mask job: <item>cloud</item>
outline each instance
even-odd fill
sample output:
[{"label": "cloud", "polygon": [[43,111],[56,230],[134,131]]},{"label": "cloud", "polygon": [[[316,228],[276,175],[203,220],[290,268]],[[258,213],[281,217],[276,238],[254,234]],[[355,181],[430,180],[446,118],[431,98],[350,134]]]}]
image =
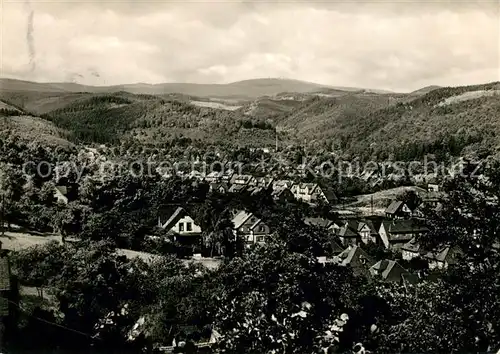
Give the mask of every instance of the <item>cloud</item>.
[{"label": "cloud", "polygon": [[106,85],[139,82],[181,82],[222,83],[260,77],[285,77],[341,86],[366,87],[408,91],[432,84],[445,85],[460,85],[500,80],[500,23],[498,2],[461,2],[451,4],[447,1],[419,2],[328,2],[189,2],[121,2],[89,3],[79,2],[50,3],[31,0],[29,12],[21,3],[4,1],[3,76],[44,81],[59,81],[72,80],[86,84]]}]

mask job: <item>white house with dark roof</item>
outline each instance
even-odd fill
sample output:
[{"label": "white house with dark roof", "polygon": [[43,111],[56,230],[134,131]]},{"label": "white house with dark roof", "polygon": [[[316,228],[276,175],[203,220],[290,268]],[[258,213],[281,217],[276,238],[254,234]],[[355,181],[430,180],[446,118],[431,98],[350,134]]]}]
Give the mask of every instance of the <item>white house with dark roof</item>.
[{"label": "white house with dark roof", "polygon": [[270,230],[269,226],[260,219],[253,214],[245,211],[241,211],[235,215],[232,221],[234,226],[234,234],[242,236],[247,244],[263,243],[266,241],[266,237],[270,235]]},{"label": "white house with dark roof", "polygon": [[256,181],[255,177],[251,176],[253,175],[248,175],[234,174],[231,179],[230,182],[230,184],[235,185],[252,185],[257,182]]},{"label": "white house with dark roof", "polygon": [[170,216],[166,219],[159,215],[158,222],[158,227],[168,230],[172,232],[177,235],[184,236],[182,237],[189,236],[196,237],[200,236],[202,232],[201,228],[185,210],[183,207],[179,207]]},{"label": "white house with dark roof", "polygon": [[428,228],[416,219],[404,219],[402,220],[391,220],[382,222],[379,231],[380,238],[386,248],[393,249],[400,249],[410,241],[419,235],[429,232]]},{"label": "white house with dark roof", "polygon": [[412,213],[412,212],[408,206],[402,201],[393,201],[387,208],[385,211],[386,218],[387,217],[392,219],[407,218],[411,217]]},{"label": "white house with dark roof", "polygon": [[461,253],[458,247],[445,246],[441,246],[430,252],[427,252],[424,257],[428,260],[429,264],[429,269],[446,269],[450,265],[456,264],[458,260]]},{"label": "white house with dark roof", "polygon": [[320,201],[329,202],[329,200],[326,195],[322,189],[318,184],[314,183],[301,183],[297,184],[294,184],[291,188],[292,193],[296,199],[308,203],[316,203]]}]

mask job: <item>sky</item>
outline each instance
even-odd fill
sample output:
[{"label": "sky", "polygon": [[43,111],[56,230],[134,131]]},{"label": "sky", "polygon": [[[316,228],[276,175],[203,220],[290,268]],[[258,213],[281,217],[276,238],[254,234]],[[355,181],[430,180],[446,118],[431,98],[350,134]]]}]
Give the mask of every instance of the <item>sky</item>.
[{"label": "sky", "polygon": [[310,1],[183,1],[135,0],[81,1],[71,0],[29,1],[3,0],[1,9],[1,30],[0,76],[42,82],[75,82],[90,85],[110,85],[130,83],[162,83],[166,82],[225,83],[256,78],[280,77],[336,86],[358,87],[406,92],[430,85],[453,86],[500,81],[500,0],[466,1],[422,0]]}]

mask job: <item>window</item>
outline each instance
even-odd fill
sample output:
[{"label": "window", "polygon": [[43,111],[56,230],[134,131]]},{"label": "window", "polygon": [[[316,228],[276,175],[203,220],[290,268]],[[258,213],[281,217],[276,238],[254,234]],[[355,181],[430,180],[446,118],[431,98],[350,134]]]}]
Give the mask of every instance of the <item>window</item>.
[{"label": "window", "polygon": [[265,230],[265,226],[264,225],[260,225],[258,229],[259,232],[264,232]]},{"label": "window", "polygon": [[179,223],[178,226],[179,232],[183,232],[184,230],[184,225],[183,223]]},{"label": "window", "polygon": [[191,222],[187,222],[186,225],[186,231],[192,231],[192,224]]},{"label": "window", "polygon": [[265,237],[263,236],[257,236],[257,241],[258,243],[262,243],[265,242]]}]

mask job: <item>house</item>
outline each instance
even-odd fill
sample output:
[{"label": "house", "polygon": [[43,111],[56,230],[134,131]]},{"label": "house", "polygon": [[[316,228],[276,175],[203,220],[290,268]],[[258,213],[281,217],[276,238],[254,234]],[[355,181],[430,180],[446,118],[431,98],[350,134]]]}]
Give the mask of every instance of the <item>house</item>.
[{"label": "house", "polygon": [[322,188],[323,194],[328,204],[335,204],[338,202],[338,198],[336,194],[331,187],[323,186]]},{"label": "house", "polygon": [[371,242],[375,243],[377,242],[378,234],[372,222],[370,221],[359,221],[358,224],[357,228],[357,232],[360,236],[361,237],[361,241],[365,244],[367,244]]},{"label": "house", "polygon": [[439,192],[439,185],[437,184],[429,183],[427,186],[428,193],[429,192]]},{"label": "house", "polygon": [[344,246],[351,245],[358,245],[362,239],[357,231],[357,222],[354,220],[350,220],[341,225],[340,224],[340,228],[336,229],[336,234]]},{"label": "house", "polygon": [[401,251],[402,249],[402,259],[408,261],[415,258],[419,257],[422,255],[422,251],[420,246],[416,239],[414,238],[413,238],[402,246]]},{"label": "house", "polygon": [[220,181],[225,183],[230,184],[230,183],[232,179],[235,174],[234,170],[230,169],[226,170],[225,170],[220,179]]},{"label": "house", "polygon": [[446,199],[446,194],[442,192],[436,191],[430,191],[425,194],[425,195],[421,196],[422,202],[424,205],[432,207],[436,207],[441,203],[443,203]]},{"label": "house", "polygon": [[247,189],[247,185],[241,184],[234,184],[229,188],[228,192],[233,193],[240,193],[246,190]]},{"label": "house", "polygon": [[411,217],[411,211],[409,207],[402,201],[393,201],[385,211],[386,218],[397,219],[403,218],[407,218]]},{"label": "house", "polygon": [[393,249],[401,249],[403,245],[410,241],[419,235],[429,232],[428,228],[416,219],[404,219],[400,220],[384,221],[381,225],[379,231],[380,238],[386,248]]},{"label": "house", "polygon": [[355,275],[370,275],[369,269],[374,263],[370,256],[358,246],[354,245],[355,246],[350,246],[343,251],[336,257],[334,258],[339,265],[344,266],[351,266]]},{"label": "house", "polygon": [[255,177],[251,176],[253,175],[247,175],[235,174],[231,177],[230,184],[233,185],[252,185],[254,182],[255,184]]},{"label": "house", "polygon": [[290,180],[274,180],[272,184],[273,191],[274,190],[284,188],[286,188],[291,189],[294,184],[294,182]]},{"label": "house", "polygon": [[255,196],[259,194],[260,192],[264,191],[264,188],[255,186],[247,186],[246,189],[246,191],[250,193],[251,196]]},{"label": "house", "polygon": [[201,239],[202,228],[197,224],[196,224],[192,217],[190,217],[184,208],[178,207],[173,214],[172,214],[166,219],[161,216],[158,219],[158,227],[168,230],[174,235],[174,239],[183,243],[193,244],[198,243]]},{"label": "house", "polygon": [[260,187],[266,189],[267,189],[273,186],[274,178],[270,177],[257,177],[259,178],[254,178],[251,180],[250,180],[249,184],[256,187]]},{"label": "house", "polygon": [[424,257],[429,261],[429,269],[447,269],[449,265],[456,264],[461,254],[461,252],[458,247],[444,246],[438,248],[433,251],[426,253]]},{"label": "house", "polygon": [[72,201],[76,200],[78,196],[78,190],[77,186],[70,186],[56,185],[54,188],[53,195],[55,199],[56,199],[58,203],[67,204]]},{"label": "house", "polygon": [[314,183],[300,183],[292,186],[291,190],[297,200],[300,200],[304,202],[312,204],[316,203],[320,201],[328,202],[327,198],[323,191],[318,184]]},{"label": "house", "polygon": [[279,189],[274,189],[271,193],[272,197],[275,201],[286,202],[291,202],[295,200],[294,196],[290,189],[285,187],[283,187]]},{"label": "house", "polygon": [[377,262],[369,269],[370,273],[373,277],[382,279],[383,281],[394,282],[398,282],[398,283],[403,281],[403,275],[409,272],[400,265],[400,264],[393,260],[389,260],[385,259]]},{"label": "house", "polygon": [[233,231],[235,235],[239,235],[243,237],[247,245],[258,243],[264,243],[266,238],[266,237],[270,235],[270,229],[268,225],[264,223],[261,219],[257,217],[252,213],[241,211],[234,216],[232,221],[234,226]]},{"label": "house", "polygon": [[205,180],[208,183],[216,183],[220,182],[223,175],[223,173],[221,172],[213,171],[206,175]]},{"label": "house", "polygon": [[210,183],[209,187],[209,191],[212,192],[217,192],[221,194],[223,194],[228,193],[230,188],[227,183],[221,182],[217,183]]}]

